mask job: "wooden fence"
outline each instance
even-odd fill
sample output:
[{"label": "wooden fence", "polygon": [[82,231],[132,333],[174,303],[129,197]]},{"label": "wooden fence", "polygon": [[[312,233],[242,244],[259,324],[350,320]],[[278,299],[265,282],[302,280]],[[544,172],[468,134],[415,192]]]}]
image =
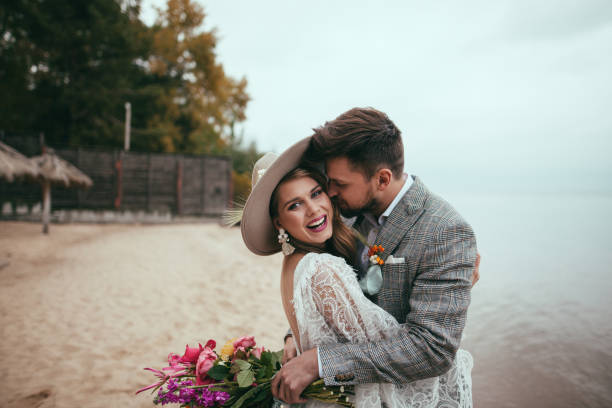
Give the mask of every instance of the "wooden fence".
[{"label": "wooden fence", "polygon": [[[231,162],[229,158],[221,157],[174,154],[139,153],[132,152],[92,150],[80,149],[54,149],[57,154],[80,169],[93,180],[93,187],[87,190],[52,187],[52,209],[103,209],[170,212],[181,215],[197,215],[216,216],[221,214],[231,199]],[[0,205],[7,201],[16,204],[32,205],[41,201],[41,190],[39,185],[24,182],[8,183],[0,180]],[[22,153],[32,155],[31,151]]]}]

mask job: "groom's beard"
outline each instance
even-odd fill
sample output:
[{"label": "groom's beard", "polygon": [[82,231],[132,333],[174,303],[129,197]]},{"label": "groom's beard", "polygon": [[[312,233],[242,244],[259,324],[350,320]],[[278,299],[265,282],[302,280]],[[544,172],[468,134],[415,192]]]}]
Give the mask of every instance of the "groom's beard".
[{"label": "groom's beard", "polygon": [[359,215],[363,213],[373,213],[379,206],[378,202],[372,195],[371,191],[366,199],[366,204],[357,208],[352,208],[347,205],[344,201],[335,196],[332,200],[333,204],[338,207],[342,216],[346,218],[351,218]]}]

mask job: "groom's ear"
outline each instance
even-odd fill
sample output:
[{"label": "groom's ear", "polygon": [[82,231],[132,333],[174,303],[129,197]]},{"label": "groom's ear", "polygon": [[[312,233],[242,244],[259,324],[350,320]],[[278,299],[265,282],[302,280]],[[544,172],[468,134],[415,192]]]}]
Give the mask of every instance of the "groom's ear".
[{"label": "groom's ear", "polygon": [[377,171],[377,188],[380,192],[384,190],[388,187],[391,182],[393,175],[392,171],[389,169],[384,168]]}]

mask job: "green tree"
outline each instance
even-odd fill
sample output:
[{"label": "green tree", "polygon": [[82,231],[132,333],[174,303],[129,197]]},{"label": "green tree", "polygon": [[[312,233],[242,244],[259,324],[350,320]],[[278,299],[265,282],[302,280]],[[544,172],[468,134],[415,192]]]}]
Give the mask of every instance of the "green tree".
[{"label": "green tree", "polygon": [[152,49],[147,61],[149,71],[168,85],[159,97],[159,104],[165,107],[162,114],[151,116],[148,125],[149,129],[161,127],[166,129],[160,142],[165,152],[186,151],[200,153],[219,153],[224,152],[232,137],[235,123],[245,120],[245,110],[250,97],[246,92],[247,82],[245,78],[236,80],[226,75],[222,65],[216,60],[215,49],[217,42],[215,30],[201,30],[205,17],[204,9],[191,0],[167,0],[166,10],[158,10],[159,16],[152,29],[153,33]]},{"label": "green tree", "polygon": [[5,97],[0,100],[0,128],[8,130],[44,131],[50,144],[73,144],[117,145],[121,138],[123,104],[133,91],[133,83],[140,80],[142,70],[136,63],[147,51],[147,28],[138,20],[139,4],[123,4],[110,0],[91,0],[84,2],[11,0],[4,3],[0,10],[0,91]]},{"label": "green tree", "polygon": [[0,6],[0,97],[0,130],[35,133],[45,132],[47,144],[54,146],[101,146],[121,148],[123,144],[125,101],[132,104],[132,128],[131,149],[142,151],[226,154],[231,156],[235,165],[236,197],[245,197],[248,193],[251,167],[259,155],[254,144],[245,147],[235,133],[236,125],[246,119],[245,112],[249,99],[246,78],[236,79],[227,76],[215,53],[217,39],[215,30],[204,30],[205,14],[201,6],[190,0],[168,0],[153,27],[147,27],[139,18],[140,0],[99,0],[77,1],[47,0],[5,0]]},{"label": "green tree", "polygon": [[122,147],[125,102],[132,102],[132,149],[137,150],[200,153],[223,153],[231,142],[234,125],[245,120],[245,110],[249,100],[246,79],[235,79],[226,75],[222,65],[216,60],[215,49],[217,42],[215,30],[202,30],[205,17],[202,7],[189,0],[169,0],[152,28],[145,26],[139,18],[139,1],[91,0],[84,2],[69,2],[58,0],[7,0],[0,8],[0,91],[5,97],[0,100],[0,129],[22,131],[45,132],[49,145],[92,145]]}]

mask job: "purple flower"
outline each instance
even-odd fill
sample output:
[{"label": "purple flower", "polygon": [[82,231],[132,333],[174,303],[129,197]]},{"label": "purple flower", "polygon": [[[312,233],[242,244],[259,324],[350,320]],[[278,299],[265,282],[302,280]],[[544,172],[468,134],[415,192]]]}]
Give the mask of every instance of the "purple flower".
[{"label": "purple flower", "polygon": [[188,404],[193,404],[199,407],[221,407],[230,397],[229,393],[218,391],[211,391],[205,388],[195,389],[187,388],[194,385],[194,381],[190,379],[178,380],[180,379],[169,379],[165,386],[160,389],[153,403],[162,405],[179,403],[186,406],[192,406]]},{"label": "purple flower", "polygon": [[185,388],[183,388],[179,390],[179,399],[181,403],[188,403],[192,401],[194,399],[196,391],[193,389]]},{"label": "purple flower", "polygon": [[215,397],[214,397],[216,402],[220,402],[221,405],[225,403],[230,398],[230,394],[222,391],[216,391],[218,392],[214,392]]},{"label": "purple flower", "polygon": [[178,386],[175,379],[170,379],[167,384],[167,389],[169,393],[172,393],[176,391],[178,387]]},{"label": "purple flower", "polygon": [[212,392],[206,389],[203,389],[201,394],[197,400],[197,403],[205,407],[210,407],[214,406],[214,401]]}]

